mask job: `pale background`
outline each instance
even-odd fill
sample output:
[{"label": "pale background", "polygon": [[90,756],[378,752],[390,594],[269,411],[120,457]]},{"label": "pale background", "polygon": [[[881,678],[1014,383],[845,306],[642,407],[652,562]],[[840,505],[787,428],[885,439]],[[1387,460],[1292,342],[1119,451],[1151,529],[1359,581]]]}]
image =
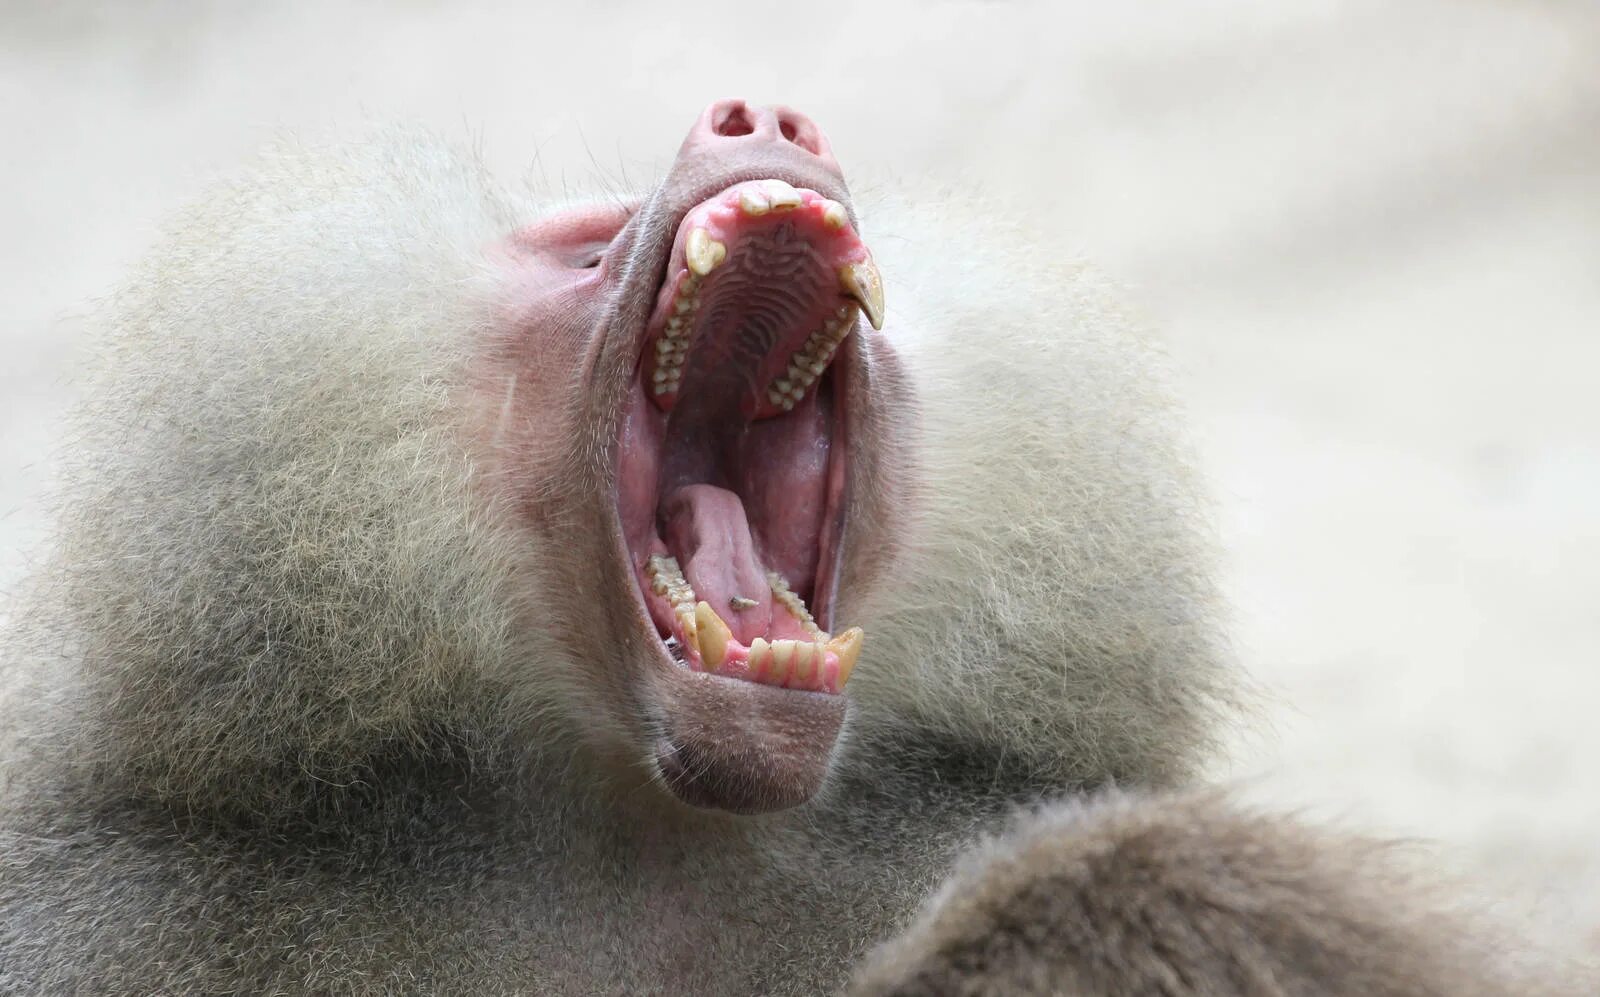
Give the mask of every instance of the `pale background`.
[{"label": "pale background", "polygon": [[1233,0],[1175,3],[858,3],[852,6],[688,3],[449,4],[417,1],[386,6],[0,3],[0,587],[15,582],[40,535],[56,420],[72,394],[82,314],[153,237],[162,217],[275,135],[400,116],[476,141],[500,175],[579,183],[597,175],[641,183],[666,163],[699,108],[720,95],[793,103],[820,121],[845,165],[975,184],[1023,206],[1134,287],[1181,367],[1206,468],[1218,488],[1240,654],[1269,695],[1264,732],[1241,741],[1231,768],[1256,794],[1390,833],[1436,837],[1446,858],[1529,904],[1557,932],[1600,949],[1600,345],[1600,9],[1577,2]]}]

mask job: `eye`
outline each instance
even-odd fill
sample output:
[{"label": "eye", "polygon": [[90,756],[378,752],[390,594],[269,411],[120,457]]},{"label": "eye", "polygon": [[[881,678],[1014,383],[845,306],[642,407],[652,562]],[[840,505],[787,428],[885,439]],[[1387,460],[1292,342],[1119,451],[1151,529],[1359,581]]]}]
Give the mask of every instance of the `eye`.
[{"label": "eye", "polygon": [[572,269],[593,269],[599,266],[609,245],[609,241],[592,240],[568,247],[560,254],[564,263]]},{"label": "eye", "polygon": [[551,215],[519,230],[514,237],[515,244],[524,251],[541,257],[549,263],[568,270],[590,270],[598,268],[603,262],[606,253],[632,213],[631,206],[604,205],[598,207],[578,208]]}]

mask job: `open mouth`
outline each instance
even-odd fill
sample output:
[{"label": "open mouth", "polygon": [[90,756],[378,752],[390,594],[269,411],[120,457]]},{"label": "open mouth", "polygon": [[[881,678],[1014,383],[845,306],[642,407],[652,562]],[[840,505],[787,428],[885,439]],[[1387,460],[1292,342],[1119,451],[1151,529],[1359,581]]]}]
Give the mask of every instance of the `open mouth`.
[{"label": "open mouth", "polygon": [[679,226],[646,330],[621,431],[618,497],[621,521],[643,604],[671,658],[691,671],[789,689],[837,695],[855,667],[864,636],[858,627],[832,634],[832,592],[839,560],[846,475],[844,442],[849,423],[840,372],[850,363],[859,310],[878,328],[883,310],[882,280],[843,205],[812,191],[771,179],[738,183],[692,208]]}]

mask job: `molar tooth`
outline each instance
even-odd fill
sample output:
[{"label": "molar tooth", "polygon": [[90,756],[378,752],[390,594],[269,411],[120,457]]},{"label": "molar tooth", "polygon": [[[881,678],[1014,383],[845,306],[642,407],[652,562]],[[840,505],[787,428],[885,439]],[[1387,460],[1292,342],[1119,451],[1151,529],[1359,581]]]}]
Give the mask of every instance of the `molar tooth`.
[{"label": "molar tooth", "polygon": [[786,379],[779,379],[773,383],[779,394],[786,394],[790,392],[792,388],[792,383]]},{"label": "molar tooth", "polygon": [[795,406],[795,401],[787,397],[782,400],[781,405],[782,409],[786,412],[792,411]]},{"label": "molar tooth", "polygon": [[843,205],[836,201],[829,199],[820,202],[824,205],[822,216],[824,222],[831,230],[841,230],[848,222],[848,215]]},{"label": "molar tooth", "polygon": [[685,315],[692,307],[694,299],[684,295],[680,295],[676,300],[673,307],[674,313],[679,316]]},{"label": "molar tooth", "polygon": [[664,395],[669,391],[665,384],[656,384],[653,388],[653,394],[657,396]]},{"label": "molar tooth", "polygon": [[740,191],[739,200],[740,208],[745,214],[755,216],[765,215],[772,207],[772,203],[759,191],[753,188],[746,188]]},{"label": "molar tooth", "polygon": [[807,369],[810,374],[815,377],[819,377],[826,368],[826,360],[817,360],[810,363]]},{"label": "molar tooth", "polygon": [[658,384],[664,382],[667,378],[667,371],[662,367],[658,366],[652,376],[652,380]]},{"label": "molar tooth", "polygon": [[762,185],[767,196],[775,210],[789,210],[800,206],[802,202],[800,192],[787,182],[777,179],[767,179]]},{"label": "molar tooth", "polygon": [[705,228],[695,228],[688,236],[685,247],[686,261],[692,273],[702,276],[708,274],[726,258],[726,249],[725,245],[712,239]]},{"label": "molar tooth", "polygon": [[881,275],[870,259],[840,267],[839,274],[841,289],[857,300],[875,330],[882,329],[884,298]]},{"label": "molar tooth", "polygon": [[848,680],[856,664],[864,638],[864,633],[860,627],[851,627],[827,641],[826,648],[837,656],[839,664],[837,679],[837,688],[842,689]]},{"label": "molar tooth", "polygon": [[731,630],[706,601],[699,601],[695,608],[696,630],[698,637],[702,659],[711,672],[717,670],[725,659],[727,645],[731,637]]},{"label": "molar tooth", "polygon": [[758,637],[751,643],[748,660],[748,666],[754,678],[759,682],[765,680],[767,668],[770,663],[770,645],[764,638]]}]

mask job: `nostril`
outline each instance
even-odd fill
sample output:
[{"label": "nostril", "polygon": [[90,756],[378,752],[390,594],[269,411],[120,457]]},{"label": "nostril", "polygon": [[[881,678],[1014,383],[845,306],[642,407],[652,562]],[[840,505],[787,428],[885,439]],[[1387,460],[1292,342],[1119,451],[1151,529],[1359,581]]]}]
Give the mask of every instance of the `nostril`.
[{"label": "nostril", "polygon": [[779,113],[778,117],[780,133],[784,139],[813,155],[822,155],[822,144],[819,131],[807,117],[785,110]]},{"label": "nostril", "polygon": [[725,137],[734,137],[748,135],[754,132],[755,128],[754,120],[747,107],[743,103],[733,102],[719,109],[712,122],[712,130],[717,135]]}]

